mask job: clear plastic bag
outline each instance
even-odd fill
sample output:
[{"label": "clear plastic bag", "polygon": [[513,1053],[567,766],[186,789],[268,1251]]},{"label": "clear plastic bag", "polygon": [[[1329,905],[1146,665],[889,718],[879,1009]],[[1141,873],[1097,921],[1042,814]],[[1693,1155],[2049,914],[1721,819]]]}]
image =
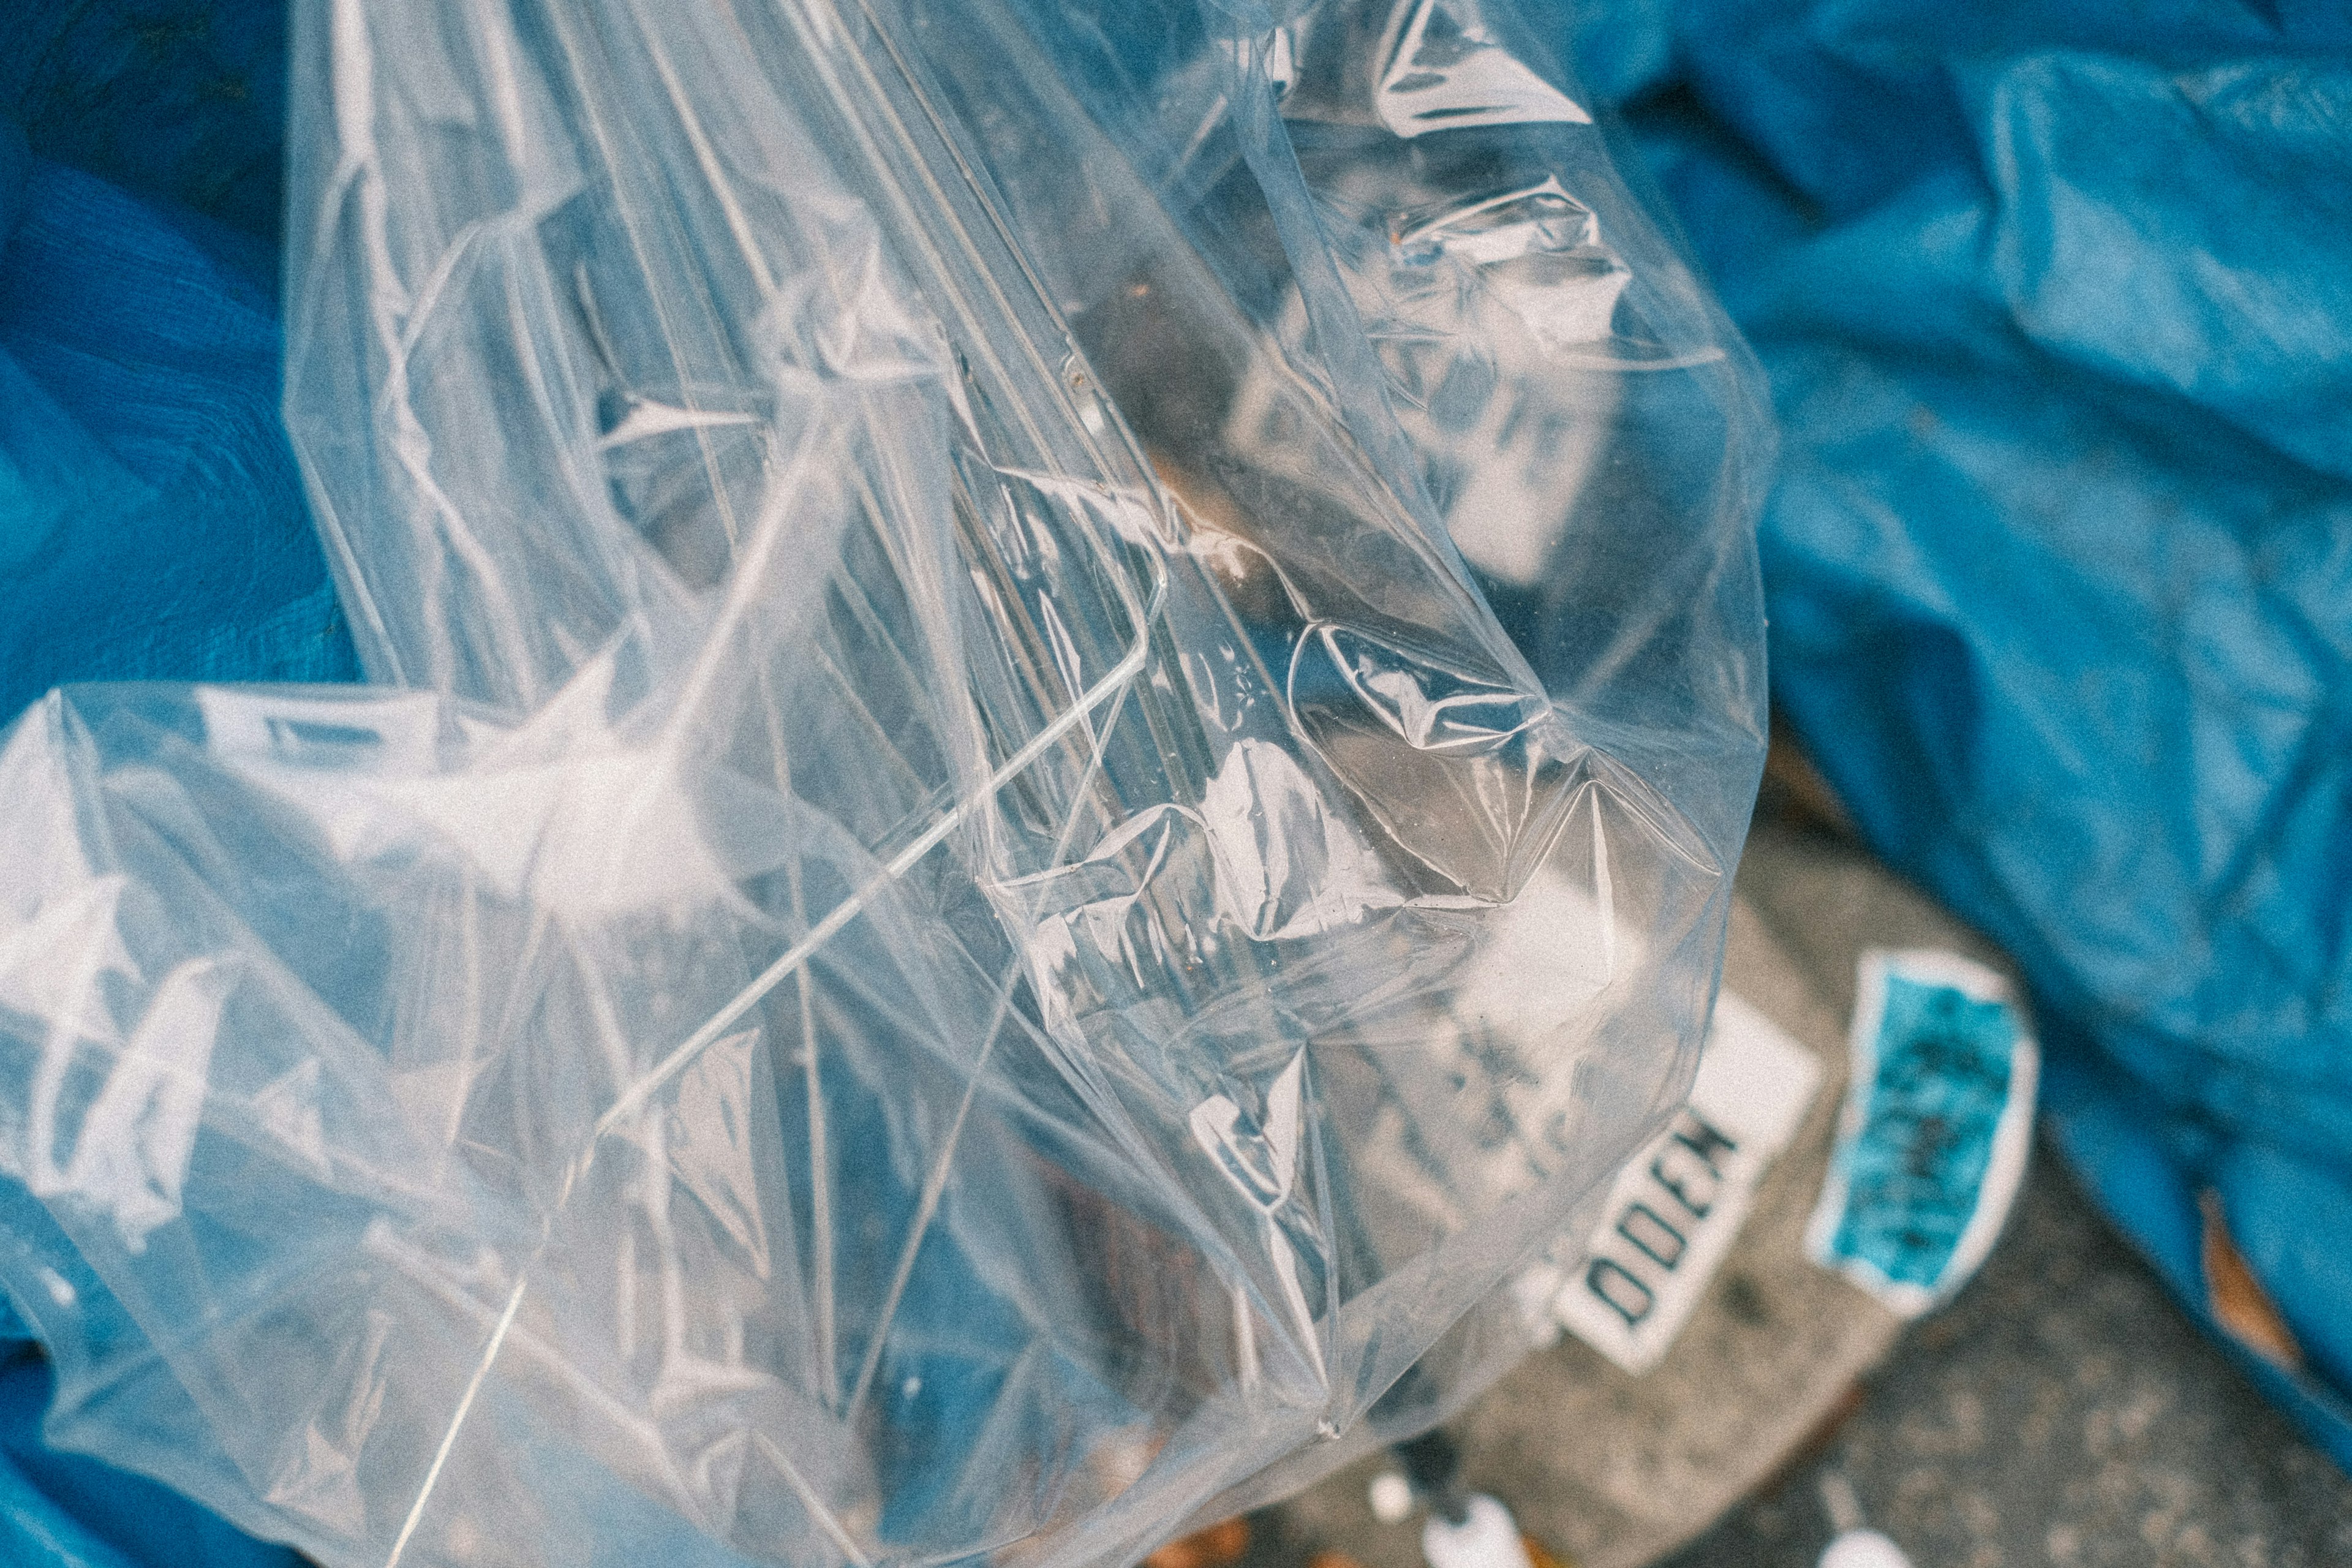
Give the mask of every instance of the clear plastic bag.
[{"label": "clear plastic bag", "polygon": [[1729,878],[1761,753],[1761,640],[1750,526],[1762,424],[1745,358],[1615,176],[1574,89],[1495,0],[1242,6],[998,0],[319,1],[298,17],[287,412],[373,688],[70,688],[31,710],[0,750],[0,1094],[5,1281],[61,1368],[54,1436],[162,1477],[329,1564],[1108,1563],[1436,1418],[1523,1348],[1500,1285],[1682,1094],[1717,973]]}]

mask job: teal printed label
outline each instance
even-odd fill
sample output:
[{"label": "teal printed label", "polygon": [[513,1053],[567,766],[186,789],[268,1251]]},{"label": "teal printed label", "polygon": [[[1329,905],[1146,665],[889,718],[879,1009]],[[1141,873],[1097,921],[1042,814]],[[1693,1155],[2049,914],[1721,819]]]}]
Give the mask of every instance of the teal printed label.
[{"label": "teal printed label", "polygon": [[1852,1044],[1853,1073],[1831,1173],[1807,1239],[1815,1262],[1844,1273],[1903,1315],[1914,1315],[1951,1294],[1974,1270],[1998,1232],[2022,1174],[2038,1062],[2035,1047],[2006,982],[1990,971],[1950,953],[1865,953]]}]

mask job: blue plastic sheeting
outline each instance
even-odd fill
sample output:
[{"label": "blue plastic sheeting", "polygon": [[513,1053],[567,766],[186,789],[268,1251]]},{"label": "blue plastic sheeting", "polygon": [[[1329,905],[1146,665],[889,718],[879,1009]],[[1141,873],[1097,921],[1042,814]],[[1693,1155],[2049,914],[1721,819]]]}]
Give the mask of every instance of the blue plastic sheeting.
[{"label": "blue plastic sheeting", "polygon": [[37,155],[96,176],[140,198],[161,201],[254,236],[274,239],[279,231],[283,196],[289,5],[280,0],[0,0],[0,118],[22,130]]},{"label": "blue plastic sheeting", "polygon": [[280,423],[276,230],[282,182],[286,11],[282,3],[95,0],[66,6],[0,2],[0,722],[59,681],[128,679],[341,680],[357,673]]},{"label": "blue plastic sheeting", "polygon": [[280,350],[270,247],[196,216],[145,204],[88,174],[32,156],[0,127],[0,707],[7,716],[61,681],[149,678],[334,681],[357,674],[278,414]]},{"label": "blue plastic sheeting", "polygon": [[1620,100],[1704,260],[1769,370],[1783,428],[1783,469],[1763,528],[1775,699],[1874,846],[2013,952],[2034,984],[2052,1050],[2045,1100],[2060,1144],[2191,1308],[2208,1321],[2198,1194],[2217,1194],[2231,1233],[2304,1350],[2299,1371],[2244,1356],[2250,1372],[2342,1462],[2352,1467],[2352,18],[2317,6],[2059,0],[1976,6],[1905,0],[1689,1],[1590,12],[1579,37],[1588,74]]}]

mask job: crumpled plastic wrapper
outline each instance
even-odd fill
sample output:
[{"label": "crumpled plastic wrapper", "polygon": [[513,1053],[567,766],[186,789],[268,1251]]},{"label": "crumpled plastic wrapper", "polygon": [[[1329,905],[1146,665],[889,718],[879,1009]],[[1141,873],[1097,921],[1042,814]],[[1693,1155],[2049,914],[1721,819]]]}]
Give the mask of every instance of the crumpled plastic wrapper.
[{"label": "crumpled plastic wrapper", "polygon": [[1618,179],[1576,88],[1496,0],[1328,0],[1289,6],[1026,0],[306,0],[297,16],[287,414],[372,686],[66,689],[28,710],[0,743],[0,1275],[59,1366],[53,1437],[157,1476],[328,1564],[1110,1563],[1442,1416],[1524,1348],[1502,1284],[1680,1099],[1715,983],[1735,855],[1761,755],[1761,638],[1751,528],[1763,427],[1744,353]]}]

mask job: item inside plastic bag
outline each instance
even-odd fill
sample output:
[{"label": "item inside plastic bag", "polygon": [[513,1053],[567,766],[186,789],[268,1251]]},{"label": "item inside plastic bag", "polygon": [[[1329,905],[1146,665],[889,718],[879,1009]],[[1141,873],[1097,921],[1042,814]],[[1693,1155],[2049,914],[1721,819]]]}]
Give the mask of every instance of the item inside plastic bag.
[{"label": "item inside plastic bag", "polygon": [[1204,5],[320,2],[298,10],[288,268],[288,420],[371,687],[68,687],[33,707],[0,747],[0,1164],[22,1222],[0,1273],[58,1370],[50,1436],[163,1479],[327,1564],[1130,1561],[1189,1517],[1263,1498],[1444,1414],[1524,1347],[1503,1282],[1681,1098],[1715,983],[1733,864],[1761,757],[1761,624],[1750,522],[1764,443],[1751,366],[1616,174],[1574,83],[1494,0],[1305,5],[1276,15]]}]

